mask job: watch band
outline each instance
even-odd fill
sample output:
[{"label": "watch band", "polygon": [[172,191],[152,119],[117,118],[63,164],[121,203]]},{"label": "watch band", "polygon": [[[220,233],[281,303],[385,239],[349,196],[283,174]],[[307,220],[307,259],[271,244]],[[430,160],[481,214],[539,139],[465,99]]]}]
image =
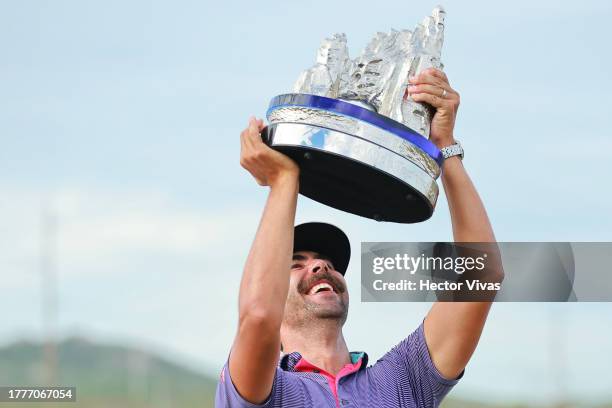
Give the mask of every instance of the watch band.
[{"label": "watch band", "polygon": [[455,144],[445,147],[441,149],[440,150],[445,160],[446,159],[447,159],[454,156],[460,156],[460,160],[464,158],[464,151],[459,141],[455,140]]}]

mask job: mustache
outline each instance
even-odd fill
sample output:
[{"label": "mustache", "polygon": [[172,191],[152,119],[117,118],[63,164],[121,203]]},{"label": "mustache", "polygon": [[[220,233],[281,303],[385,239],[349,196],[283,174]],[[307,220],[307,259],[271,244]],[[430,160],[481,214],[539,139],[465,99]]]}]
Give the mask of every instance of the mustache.
[{"label": "mustache", "polygon": [[299,293],[306,294],[311,286],[316,282],[322,280],[327,280],[337,293],[343,293],[346,291],[346,287],[342,282],[329,272],[323,271],[324,272],[319,272],[310,277],[303,280],[299,283],[297,288]]}]

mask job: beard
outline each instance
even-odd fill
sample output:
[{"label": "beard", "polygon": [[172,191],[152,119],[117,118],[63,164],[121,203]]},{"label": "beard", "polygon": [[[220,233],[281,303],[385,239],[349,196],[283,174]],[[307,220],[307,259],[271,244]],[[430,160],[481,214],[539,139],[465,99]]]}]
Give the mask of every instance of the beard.
[{"label": "beard", "polygon": [[[348,311],[348,298],[345,294],[347,289],[344,283],[331,274],[326,272],[322,272],[303,280],[294,288],[290,288],[285,306],[284,323],[294,327],[302,327],[331,320],[336,320],[341,327],[347,319]],[[336,301],[330,302],[320,303],[308,298],[307,293],[312,284],[321,279],[327,280],[334,289],[337,297]]]},{"label": "beard", "polygon": [[309,314],[318,319],[338,319],[343,324],[346,320],[348,312],[348,306],[343,298],[340,296],[338,302],[334,304],[322,304],[306,299],[303,300],[304,306],[304,310]]}]

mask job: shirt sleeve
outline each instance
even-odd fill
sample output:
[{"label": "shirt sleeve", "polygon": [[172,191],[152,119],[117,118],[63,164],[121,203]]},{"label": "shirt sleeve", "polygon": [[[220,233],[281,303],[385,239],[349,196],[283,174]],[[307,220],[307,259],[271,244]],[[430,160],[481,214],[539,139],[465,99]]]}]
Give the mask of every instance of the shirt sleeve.
[{"label": "shirt sleeve", "polygon": [[377,363],[382,363],[394,368],[401,377],[400,384],[410,385],[401,391],[411,393],[410,398],[420,407],[438,407],[442,400],[459,380],[463,375],[463,371],[456,379],[447,379],[441,375],[434,365],[425,340],[423,322],[417,329],[382,357]]},{"label": "shirt sleeve", "polygon": [[253,404],[244,399],[238,392],[232,381],[229,369],[229,359],[222,369],[216,391],[215,400],[215,408],[269,408],[274,406],[273,402],[279,375],[279,368],[276,369],[272,389],[269,398],[261,404]]}]

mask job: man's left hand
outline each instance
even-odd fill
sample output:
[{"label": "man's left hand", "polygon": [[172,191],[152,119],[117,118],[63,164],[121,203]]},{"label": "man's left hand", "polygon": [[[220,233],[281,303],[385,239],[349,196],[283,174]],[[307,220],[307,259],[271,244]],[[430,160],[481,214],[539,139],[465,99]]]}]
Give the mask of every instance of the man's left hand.
[{"label": "man's left hand", "polygon": [[457,112],[460,102],[459,94],[450,86],[446,73],[434,68],[430,68],[423,71],[414,77],[409,78],[408,94],[414,101],[429,104],[435,109],[435,113],[432,119],[430,131],[430,139],[439,149],[450,145],[455,144],[453,132]]}]

